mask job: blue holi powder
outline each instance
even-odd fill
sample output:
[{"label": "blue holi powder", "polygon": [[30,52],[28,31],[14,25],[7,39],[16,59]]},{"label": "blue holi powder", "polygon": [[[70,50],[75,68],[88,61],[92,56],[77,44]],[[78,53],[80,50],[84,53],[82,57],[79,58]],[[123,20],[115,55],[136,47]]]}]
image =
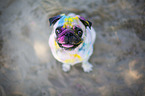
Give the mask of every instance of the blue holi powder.
[{"label": "blue holi powder", "polygon": [[63,17],[62,16],[58,23],[59,26],[63,25],[65,23],[64,19],[66,18],[65,14]]},{"label": "blue holi powder", "polygon": [[62,15],[62,16],[59,21],[58,24],[58,26],[60,26],[64,25],[65,21],[66,23],[65,18],[70,18],[70,16]]},{"label": "blue holi powder", "polygon": [[81,50],[85,51],[85,48],[86,44],[84,42],[82,46],[79,50],[79,51],[83,51]]},{"label": "blue holi powder", "polygon": [[[86,49],[87,49],[91,46],[92,49],[94,47],[91,45],[91,41],[90,43],[85,44],[87,43],[83,43],[82,47],[78,50],[80,51],[84,51],[83,52],[87,51]],[[87,55],[90,54],[91,51],[89,50],[88,49]]]}]

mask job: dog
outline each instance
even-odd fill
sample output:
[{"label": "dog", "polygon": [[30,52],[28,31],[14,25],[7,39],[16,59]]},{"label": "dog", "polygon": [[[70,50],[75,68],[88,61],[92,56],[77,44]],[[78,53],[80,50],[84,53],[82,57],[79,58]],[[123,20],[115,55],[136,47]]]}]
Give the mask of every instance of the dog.
[{"label": "dog", "polygon": [[78,63],[82,63],[82,67],[84,71],[84,72],[88,72],[92,71],[92,69],[93,65],[90,63],[88,61],[93,52],[93,45],[95,41],[96,35],[96,33],[92,26],[92,23],[84,18],[84,17],[71,13],[67,15],[63,14],[55,16],[51,18],[49,18],[50,26],[53,25],[54,25],[52,31],[52,32],[49,38],[49,44],[51,51],[53,55],[58,61],[63,63],[62,66],[62,68],[64,72],[68,72],[70,70],[71,66],[76,64]]}]

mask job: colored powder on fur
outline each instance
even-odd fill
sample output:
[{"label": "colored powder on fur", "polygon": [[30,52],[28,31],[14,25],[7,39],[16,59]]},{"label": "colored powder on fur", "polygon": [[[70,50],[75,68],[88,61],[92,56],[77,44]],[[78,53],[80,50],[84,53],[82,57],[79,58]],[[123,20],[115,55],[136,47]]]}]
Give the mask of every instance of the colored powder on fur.
[{"label": "colored powder on fur", "polygon": [[60,48],[59,47],[56,41],[54,41],[55,46],[56,50]]},{"label": "colored powder on fur", "polygon": [[70,54],[71,57],[74,58],[74,59],[67,59],[63,62],[68,63],[74,63],[75,61],[75,58],[77,58],[81,61],[82,61],[82,57],[80,55],[76,54]]},{"label": "colored powder on fur", "polygon": [[76,17],[70,16],[62,15],[62,17],[59,22],[59,25],[63,25],[63,28],[72,28],[73,27],[73,23],[76,23],[78,21],[79,17],[75,16]]}]

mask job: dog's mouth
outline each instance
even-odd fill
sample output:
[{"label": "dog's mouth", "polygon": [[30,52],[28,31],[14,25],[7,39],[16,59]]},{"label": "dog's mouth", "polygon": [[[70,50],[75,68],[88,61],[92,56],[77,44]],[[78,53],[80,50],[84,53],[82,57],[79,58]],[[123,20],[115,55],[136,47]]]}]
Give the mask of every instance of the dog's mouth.
[{"label": "dog's mouth", "polygon": [[68,49],[73,49],[80,45],[83,41],[83,39],[75,36],[75,35],[72,34],[72,36],[67,36],[65,35],[61,37],[57,38],[56,37],[56,41],[61,48]]},{"label": "dog's mouth", "polygon": [[70,48],[74,46],[75,45],[67,44],[62,44],[63,47]]},{"label": "dog's mouth", "polygon": [[77,44],[62,44],[57,42],[59,46],[59,47],[63,48],[67,50],[68,49],[74,49],[79,46],[82,42],[82,41]]}]

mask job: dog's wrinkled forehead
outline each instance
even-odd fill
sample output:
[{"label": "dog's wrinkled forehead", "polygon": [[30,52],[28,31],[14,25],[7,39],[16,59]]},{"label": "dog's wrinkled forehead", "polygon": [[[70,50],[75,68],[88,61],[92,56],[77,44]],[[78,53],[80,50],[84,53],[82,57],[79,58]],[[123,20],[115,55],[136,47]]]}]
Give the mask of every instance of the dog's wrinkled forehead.
[{"label": "dog's wrinkled forehead", "polygon": [[58,22],[58,26],[63,26],[63,28],[71,28],[75,25],[79,25],[79,19],[76,15],[75,17],[63,15],[61,19],[60,17],[60,20]]},{"label": "dog's wrinkled forehead", "polygon": [[49,19],[50,25],[52,25],[53,23],[53,25],[57,23],[57,26],[63,26],[63,28],[72,28],[74,26],[81,26],[79,27],[83,26],[87,27],[87,25],[90,29],[92,24],[92,23],[84,18],[85,17],[78,16],[80,15],[72,16],[67,16],[64,14],[60,14],[62,15],[58,15],[53,17]]}]

